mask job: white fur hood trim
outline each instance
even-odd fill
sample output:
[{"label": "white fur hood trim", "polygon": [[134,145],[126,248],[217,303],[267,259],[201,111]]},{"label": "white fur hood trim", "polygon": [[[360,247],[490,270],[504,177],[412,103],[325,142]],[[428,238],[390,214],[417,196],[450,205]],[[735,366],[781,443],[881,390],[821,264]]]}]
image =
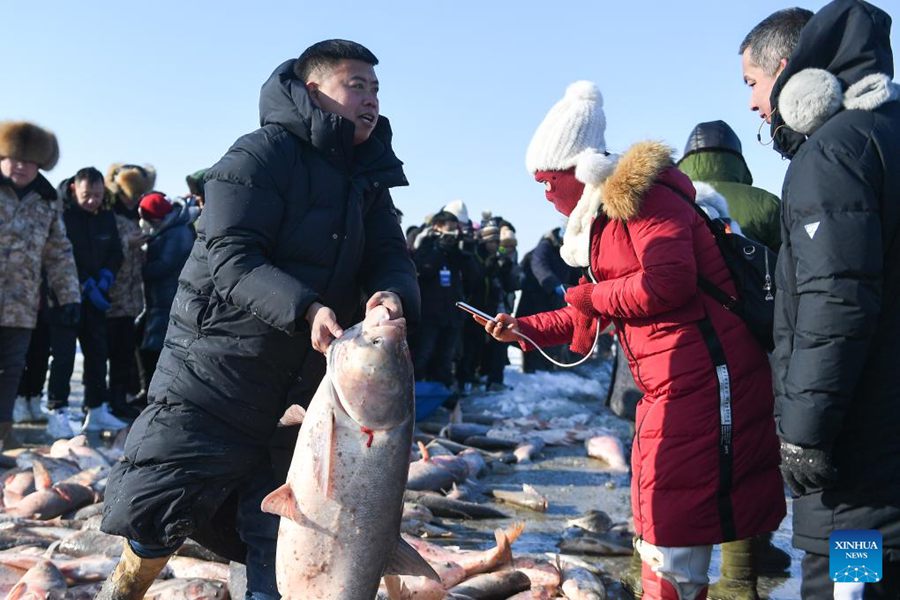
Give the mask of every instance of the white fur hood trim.
[{"label": "white fur hood trim", "polygon": [[705,182],[699,181],[692,181],[695,191],[695,203],[712,219],[721,219],[728,222],[731,229],[734,233],[742,234],[739,224],[731,218],[728,207],[727,200],[711,185]]},{"label": "white fur hood trim", "polygon": [[841,92],[840,81],[827,70],[808,68],[798,72],[784,85],[778,100],[778,109],[788,127],[804,135],[810,135],[841,109],[873,110],[885,103],[900,99],[900,85],[893,83],[887,74],[879,73],[870,74],[849,87],[845,93]]},{"label": "white fur hood trim", "polygon": [[576,179],[586,184],[582,195],[567,222],[560,254],[566,264],[573,267],[588,267],[590,263],[590,232],[592,223],[602,204],[601,184],[613,173],[620,157],[614,154],[609,155],[589,150],[580,155],[576,165]]}]

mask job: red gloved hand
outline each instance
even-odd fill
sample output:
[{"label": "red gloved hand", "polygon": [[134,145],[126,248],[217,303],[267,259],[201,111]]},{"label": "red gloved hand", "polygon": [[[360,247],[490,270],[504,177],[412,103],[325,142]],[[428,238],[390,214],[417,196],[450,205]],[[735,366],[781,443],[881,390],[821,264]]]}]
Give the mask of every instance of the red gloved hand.
[{"label": "red gloved hand", "polygon": [[591,283],[585,283],[574,286],[567,289],[565,295],[565,301],[586,316],[593,318],[598,314],[593,305],[591,297],[595,284]]}]

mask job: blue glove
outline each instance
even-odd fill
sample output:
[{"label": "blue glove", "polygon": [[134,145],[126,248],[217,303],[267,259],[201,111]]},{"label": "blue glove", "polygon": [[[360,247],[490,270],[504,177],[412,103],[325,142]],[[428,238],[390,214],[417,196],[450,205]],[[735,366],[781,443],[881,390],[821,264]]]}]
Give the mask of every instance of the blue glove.
[{"label": "blue glove", "polygon": [[107,293],[113,284],[115,280],[115,276],[109,269],[103,268],[99,270],[99,279],[97,282],[97,286],[103,293]]},{"label": "blue glove", "polygon": [[560,298],[564,298],[565,297],[566,289],[562,284],[560,284],[554,289],[554,293]]},{"label": "blue glove", "polygon": [[97,284],[93,278],[88,278],[84,283],[82,287],[83,298],[86,298],[94,307],[103,312],[106,312],[111,306],[111,305],[97,285]]}]

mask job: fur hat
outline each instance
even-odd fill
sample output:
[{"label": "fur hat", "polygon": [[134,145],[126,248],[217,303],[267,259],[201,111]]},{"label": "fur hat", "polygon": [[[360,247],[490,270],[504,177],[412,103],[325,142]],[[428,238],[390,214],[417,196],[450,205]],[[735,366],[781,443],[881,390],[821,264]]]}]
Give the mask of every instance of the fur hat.
[{"label": "fur hat", "polygon": [[106,180],[106,185],[114,194],[127,196],[132,202],[153,189],[156,178],[156,172],[154,167],[150,165],[141,166],[132,164],[114,163],[108,169]]},{"label": "fur hat", "polygon": [[5,121],[0,123],[0,156],[35,163],[43,170],[51,170],[57,163],[59,156],[59,149],[57,139],[53,133],[32,123],[21,121]]},{"label": "fur hat", "polygon": [[529,145],[526,155],[526,168],[533,174],[538,171],[563,171],[575,167],[576,178],[584,183],[596,184],[609,175],[606,155],[605,131],[606,121],[603,109],[603,98],[597,86],[590,81],[576,81],[568,86],[563,98],[552,107],[538,127]]},{"label": "fur hat", "polygon": [[458,199],[448,203],[442,210],[452,213],[456,216],[461,223],[468,223],[470,219],[469,218],[466,205],[462,200]]}]

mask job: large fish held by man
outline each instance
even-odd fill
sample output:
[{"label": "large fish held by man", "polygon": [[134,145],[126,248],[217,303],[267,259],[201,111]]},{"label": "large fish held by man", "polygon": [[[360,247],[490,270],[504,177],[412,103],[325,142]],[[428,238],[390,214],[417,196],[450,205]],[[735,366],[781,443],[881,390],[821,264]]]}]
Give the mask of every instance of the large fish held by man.
[{"label": "large fish held by man", "polygon": [[281,516],[276,553],[276,576],[279,591],[285,599],[314,599],[371,600],[375,597],[381,576],[395,574],[423,575],[438,579],[436,573],[399,535],[414,422],[414,377],[406,339],[405,319],[390,319],[385,307],[375,307],[364,320],[346,331],[332,343],[327,353],[327,371],[304,416],[296,406],[282,420],[289,425],[303,419],[286,483],[263,500],[262,510]]}]

